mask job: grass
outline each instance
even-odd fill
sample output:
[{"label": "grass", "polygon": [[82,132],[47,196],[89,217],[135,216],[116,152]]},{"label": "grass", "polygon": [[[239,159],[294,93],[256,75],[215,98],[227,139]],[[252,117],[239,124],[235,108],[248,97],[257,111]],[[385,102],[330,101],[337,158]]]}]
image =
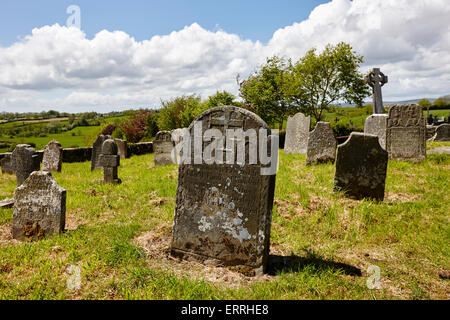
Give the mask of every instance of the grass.
[{"label": "grass", "polygon": [[[426,161],[418,164],[394,161],[389,162],[386,184],[386,197],[384,202],[350,200],[333,191],[334,165],[328,164],[305,167],[305,155],[286,155],[280,150],[280,169],[277,175],[271,237],[271,255],[289,262],[286,268],[273,269],[272,275],[253,278],[225,268],[213,268],[190,262],[171,260],[167,253],[170,241],[177,183],[177,169],[175,165],[154,167],[152,155],[137,156],[121,161],[119,176],[124,182],[118,186],[101,184],[102,171],[90,172],[90,163],[63,164],[63,172],[53,174],[58,184],[67,189],[66,233],[33,243],[21,243],[11,239],[12,209],[0,210],[0,299],[449,299],[450,282],[439,278],[439,273],[450,268],[449,182],[450,178],[450,156],[429,155]],[[14,176],[0,174],[0,199],[12,197],[16,183]],[[381,290],[369,290],[366,284],[372,273],[366,271],[371,264],[381,269]],[[81,273],[81,288],[71,291],[66,284],[71,276],[70,265],[79,266]]]}]

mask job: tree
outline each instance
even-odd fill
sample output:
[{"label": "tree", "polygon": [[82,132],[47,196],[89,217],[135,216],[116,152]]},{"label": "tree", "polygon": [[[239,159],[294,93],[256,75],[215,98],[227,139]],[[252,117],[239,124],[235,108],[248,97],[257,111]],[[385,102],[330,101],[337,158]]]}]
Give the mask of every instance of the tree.
[{"label": "tree", "polygon": [[436,99],[433,103],[433,107],[435,107],[437,109],[441,109],[445,107],[446,107],[447,103],[445,102],[443,98],[440,98]]},{"label": "tree", "polygon": [[427,99],[423,98],[425,99],[421,99],[418,103],[418,105],[422,107],[422,109],[426,109],[427,111],[427,118],[429,115],[429,109],[431,105],[431,102]]},{"label": "tree", "polygon": [[235,105],[235,99],[236,97],[232,94],[224,90],[224,91],[220,92],[218,91],[213,95],[209,96],[207,101],[208,107],[209,108],[211,108],[224,105]]},{"label": "tree", "polygon": [[306,53],[306,55],[295,63],[290,63],[286,92],[286,98],[290,104],[301,110],[305,114],[313,116],[317,122],[321,120],[324,112],[334,103],[339,101],[356,104],[358,106],[362,106],[365,98],[371,94],[368,86],[365,82],[363,76],[359,71],[359,66],[363,61],[363,57],[354,52],[351,46],[342,42],[334,46],[329,44],[325,48],[322,53],[318,54],[316,49],[312,49]]}]

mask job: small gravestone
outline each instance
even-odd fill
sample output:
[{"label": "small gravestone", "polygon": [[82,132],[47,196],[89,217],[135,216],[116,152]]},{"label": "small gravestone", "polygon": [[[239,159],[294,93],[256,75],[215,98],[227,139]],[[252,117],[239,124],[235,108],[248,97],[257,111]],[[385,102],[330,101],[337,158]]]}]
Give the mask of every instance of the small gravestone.
[{"label": "small gravestone", "polygon": [[450,124],[443,124],[436,127],[435,135],[433,136],[432,141],[450,141]]},{"label": "small gravestone", "polygon": [[50,142],[49,142],[45,148],[44,149],[42,165],[42,171],[57,172],[61,172],[62,162],[62,157],[63,149],[60,143],[54,140]]},{"label": "small gravestone", "polygon": [[36,152],[34,148],[29,145],[25,144],[21,144],[16,146],[11,156],[11,159],[13,166],[17,179],[17,186],[20,186],[28,177],[32,172],[40,170],[40,165],[39,156]]},{"label": "small gravestone", "polygon": [[388,115],[386,114],[373,114],[366,118],[364,128],[364,133],[366,134],[370,134],[378,136],[380,145],[384,149],[386,149],[386,135],[387,123]]},{"label": "small gravestone", "polygon": [[330,126],[330,122],[318,122],[315,129],[309,134],[306,162],[307,165],[330,162],[334,163],[335,161],[337,142],[333,131]]},{"label": "small gravestone", "polygon": [[366,83],[372,88],[373,92],[373,114],[383,114],[384,110],[382,98],[382,92],[381,87],[388,82],[388,77],[381,72],[379,68],[373,68],[365,78]]},{"label": "small gravestone", "polygon": [[288,117],[286,129],[286,138],[285,142],[284,151],[287,154],[295,154],[297,153],[302,154],[306,154],[307,150],[310,125],[310,117],[305,117],[305,115],[301,113],[298,113],[291,117]]},{"label": "small gravestone", "polygon": [[2,173],[13,174],[15,173],[13,163],[11,157],[11,153],[7,153],[0,162],[0,166],[2,167]]},{"label": "small gravestone", "polygon": [[118,154],[118,149],[117,145],[115,141],[111,139],[108,139],[104,141],[102,148],[102,153],[99,157],[99,165],[103,166],[104,174],[104,183],[115,184],[120,184],[121,180],[118,177],[118,167],[120,164],[120,157]]},{"label": "small gravestone", "polygon": [[127,152],[128,146],[127,141],[120,139],[114,139],[115,143],[116,142],[118,149],[118,155],[119,155],[121,159],[125,159],[128,157],[128,153]]},{"label": "small gravestone", "polygon": [[50,172],[42,171],[34,171],[23,184],[16,189],[14,194],[13,227],[13,239],[30,241],[39,240],[47,235],[58,234],[64,230],[65,224],[66,200],[66,191],[56,183]]},{"label": "small gravestone", "polygon": [[416,104],[411,104],[409,105],[396,105],[390,108],[387,121],[386,140],[386,149],[389,154],[389,158],[400,160],[412,160],[419,161],[425,159],[426,155],[426,139],[427,131],[425,121],[422,112],[422,108]]},{"label": "small gravestone", "polygon": [[172,151],[173,151],[175,144],[173,140],[172,141],[172,136],[170,131],[161,131],[157,133],[157,134],[153,143],[154,155],[154,159],[155,165],[167,165],[175,163],[175,159],[173,159]]},{"label": "small gravestone", "polygon": [[[208,110],[199,116],[188,129],[193,152],[186,157],[183,149],[183,160],[179,165],[177,190],[171,254],[184,259],[194,259],[209,265],[241,266],[253,270],[264,271],[268,259],[270,240],[270,232],[276,172],[268,169],[267,159],[261,160],[261,154],[278,157],[278,143],[273,142],[269,127],[257,115],[244,109],[230,106],[223,106]],[[258,149],[260,153],[259,160],[252,156],[257,154]],[[276,163],[276,159],[269,162]]]},{"label": "small gravestone", "polygon": [[95,170],[96,169],[102,169],[102,167],[99,163],[99,157],[102,152],[102,148],[103,144],[107,139],[111,139],[111,136],[107,135],[99,135],[93,145],[92,151],[91,166],[91,171]]},{"label": "small gravestone", "polygon": [[377,136],[360,133],[352,132],[348,140],[344,143],[338,146],[334,184],[335,190],[344,191],[347,196],[357,199],[368,198],[382,201],[384,197],[385,183],[388,159],[388,153],[380,145]]},{"label": "small gravestone", "polygon": [[435,136],[436,132],[436,127],[432,125],[426,125],[426,139],[429,140],[431,139]]}]

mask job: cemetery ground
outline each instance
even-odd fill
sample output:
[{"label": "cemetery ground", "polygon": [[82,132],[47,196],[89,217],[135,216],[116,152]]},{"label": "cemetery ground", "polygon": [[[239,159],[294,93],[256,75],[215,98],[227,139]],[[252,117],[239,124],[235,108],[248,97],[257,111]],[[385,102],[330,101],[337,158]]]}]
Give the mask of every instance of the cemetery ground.
[{"label": "cemetery ground", "polygon": [[[119,177],[124,182],[120,185],[102,185],[102,170],[90,171],[90,162],[74,164],[63,163],[62,173],[52,173],[58,184],[67,190],[66,232],[58,236],[50,237],[38,242],[24,243],[13,240],[11,236],[12,209],[0,210],[0,299],[449,299],[450,239],[449,208],[450,155],[428,155],[426,160],[420,163],[389,161],[384,202],[351,200],[333,191],[334,164],[305,166],[305,155],[286,155],[280,149],[280,167],[277,175],[272,225],[269,274],[254,278],[236,268],[217,268],[171,258],[169,252],[177,183],[177,165],[155,167],[153,154],[132,157],[121,161]],[[0,199],[12,197],[17,183],[14,175],[0,175]],[[71,290],[67,285],[72,265],[81,268],[81,284],[79,289]],[[375,275],[367,270],[371,264],[380,267],[380,289],[369,290],[366,283]],[[428,143],[428,148],[450,144],[446,142]]]}]

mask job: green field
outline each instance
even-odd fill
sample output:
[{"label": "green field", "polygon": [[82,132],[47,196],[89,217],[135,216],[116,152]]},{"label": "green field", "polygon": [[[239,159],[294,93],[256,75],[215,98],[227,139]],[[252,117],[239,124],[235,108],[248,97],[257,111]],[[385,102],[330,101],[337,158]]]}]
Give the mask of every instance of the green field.
[{"label": "green field", "polygon": [[[90,163],[64,164],[62,173],[54,173],[55,180],[67,190],[66,233],[33,243],[21,243],[11,239],[12,209],[0,210],[0,299],[450,299],[450,282],[439,277],[440,272],[449,271],[450,261],[449,187],[450,175],[450,155],[428,155],[427,160],[418,164],[395,161],[389,161],[384,202],[350,200],[333,190],[334,165],[328,164],[305,167],[305,155],[286,155],[280,149],[280,167],[277,175],[271,237],[271,259],[283,259],[287,262],[284,268],[272,268],[270,274],[259,277],[249,277],[230,268],[217,268],[170,258],[169,252],[177,183],[177,165],[154,167],[152,155],[137,156],[121,161],[119,176],[124,182],[117,186],[101,184],[102,174],[100,170],[90,173]],[[0,199],[12,197],[16,185],[15,176],[0,175]],[[367,270],[372,265],[380,267],[381,289],[368,290],[367,283],[373,274]],[[72,275],[71,266],[80,267],[81,287],[75,290],[68,289],[67,282]]]}]

